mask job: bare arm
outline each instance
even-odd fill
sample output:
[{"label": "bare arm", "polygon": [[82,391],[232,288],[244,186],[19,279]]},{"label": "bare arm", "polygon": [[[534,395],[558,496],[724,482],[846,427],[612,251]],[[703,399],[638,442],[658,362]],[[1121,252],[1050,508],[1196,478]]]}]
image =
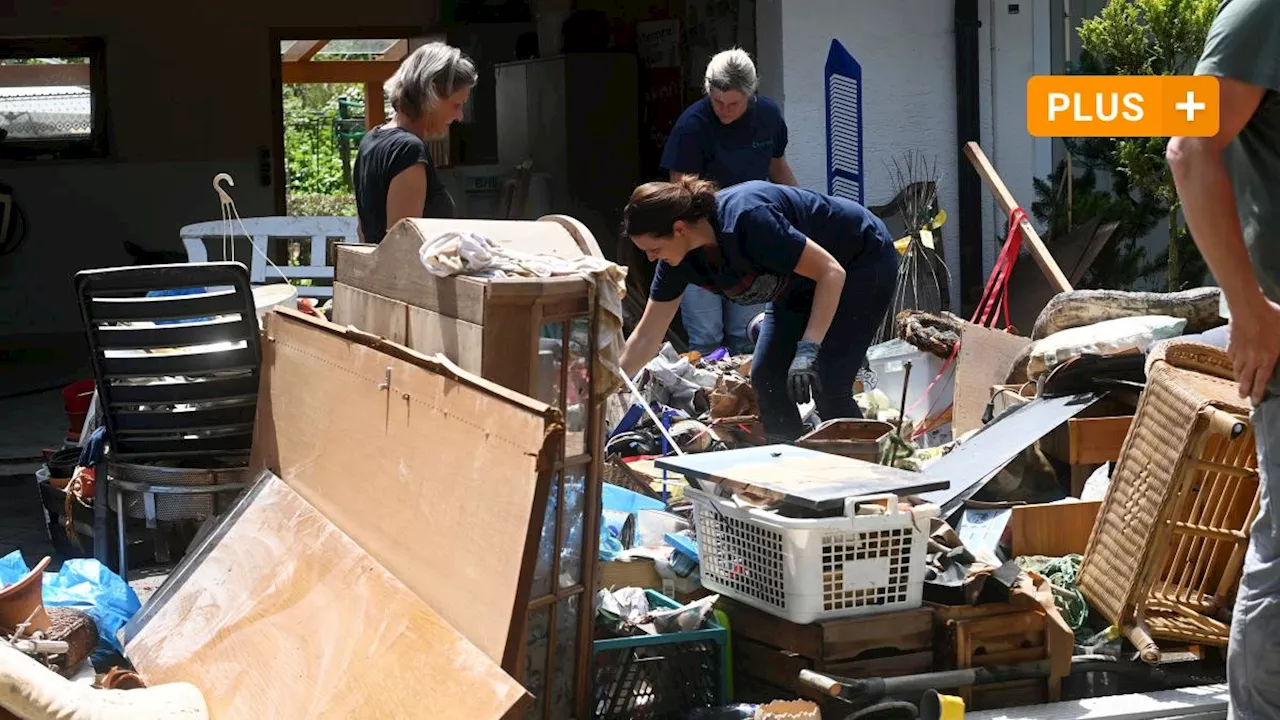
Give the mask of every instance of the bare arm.
[{"label": "bare arm", "polygon": [[1242,398],[1250,395],[1256,402],[1261,402],[1280,351],[1280,335],[1266,327],[1280,320],[1280,309],[1266,298],[1257,280],[1244,241],[1232,185],[1222,152],[1249,121],[1264,94],[1263,88],[1220,76],[1220,121],[1218,135],[1206,138],[1175,137],[1171,140],[1166,152],[1188,226],[1195,242],[1225,296],[1232,315],[1230,351]]},{"label": "bare arm", "polygon": [[679,182],[681,178],[683,178],[685,174],[680,172],[672,171],[669,174],[669,181],[673,183]]},{"label": "bare arm", "polygon": [[785,157],[778,157],[772,159],[770,163],[769,176],[770,181],[777,184],[795,186],[799,185],[797,180]]},{"label": "bare arm", "polygon": [[362,243],[366,242],[362,227],[357,220],[357,232],[358,242]]},{"label": "bare arm", "polygon": [[662,341],[680,305],[680,298],[668,301],[657,301],[650,299],[647,303],[643,314],[627,341],[620,359],[621,367],[628,377],[634,378],[647,363],[656,356]]},{"label": "bare arm", "polygon": [[797,274],[815,281],[816,285],[812,306],[806,328],[801,340],[822,343],[835,315],[843,291],[846,274],[845,270],[827,251],[810,239],[806,244],[795,269]]},{"label": "bare arm", "polygon": [[425,164],[419,162],[402,171],[393,178],[389,186],[387,195],[386,226],[388,231],[400,220],[406,218],[418,218],[422,216],[427,194],[427,174]]}]

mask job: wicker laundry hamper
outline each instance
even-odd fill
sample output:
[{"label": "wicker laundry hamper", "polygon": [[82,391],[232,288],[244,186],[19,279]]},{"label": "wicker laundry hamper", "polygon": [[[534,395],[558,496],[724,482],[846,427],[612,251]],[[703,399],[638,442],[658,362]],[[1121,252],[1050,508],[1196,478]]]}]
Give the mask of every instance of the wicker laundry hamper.
[{"label": "wicker laundry hamper", "polygon": [[1227,354],[1213,346],[1170,340],[1155,345],[1146,364],[1147,382],[1088,545],[1079,576],[1079,587],[1091,605],[1111,622],[1125,628],[1146,659],[1159,652],[1155,640],[1226,646],[1229,628],[1222,612],[1229,610],[1240,578],[1250,529],[1260,505],[1256,450],[1248,400],[1240,400]]}]

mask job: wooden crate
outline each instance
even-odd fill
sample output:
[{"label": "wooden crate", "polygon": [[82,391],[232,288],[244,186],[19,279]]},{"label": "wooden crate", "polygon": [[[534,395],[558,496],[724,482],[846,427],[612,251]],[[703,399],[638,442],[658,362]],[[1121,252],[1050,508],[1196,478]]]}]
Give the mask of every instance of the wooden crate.
[{"label": "wooden crate", "polygon": [[[929,672],[933,667],[933,611],[927,608],[799,625],[732,601],[721,599],[722,606],[729,618],[735,673],[743,687],[762,685],[776,690],[781,695],[824,699],[799,684],[799,671],[806,669],[847,677],[891,677]],[[824,713],[843,713],[836,717],[849,713],[849,706],[827,698],[823,708]]]},{"label": "wooden crate", "polygon": [[[1019,608],[1007,603],[991,603],[977,606],[955,606],[933,605],[935,664],[938,670],[1013,664],[1051,658],[1051,651],[1045,617],[1032,610]],[[1059,701],[1061,678],[1049,678],[1044,680],[1034,679],[946,689],[948,693],[962,697],[968,710],[984,710]]]}]

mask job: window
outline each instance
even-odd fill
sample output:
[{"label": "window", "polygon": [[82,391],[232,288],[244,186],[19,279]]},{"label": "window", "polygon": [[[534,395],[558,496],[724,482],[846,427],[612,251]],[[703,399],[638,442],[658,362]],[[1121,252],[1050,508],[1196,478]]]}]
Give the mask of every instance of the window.
[{"label": "window", "polygon": [[66,38],[62,39],[0,39],[0,159],[60,159],[102,157],[106,155],[106,133],[104,93],[103,41],[96,38]]}]

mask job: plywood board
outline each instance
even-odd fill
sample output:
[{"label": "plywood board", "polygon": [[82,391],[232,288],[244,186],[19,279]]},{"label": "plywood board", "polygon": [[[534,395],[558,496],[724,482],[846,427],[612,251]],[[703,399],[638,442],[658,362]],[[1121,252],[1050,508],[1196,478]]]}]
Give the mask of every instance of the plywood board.
[{"label": "plywood board", "polygon": [[408,321],[406,346],[418,352],[428,355],[442,353],[468,372],[479,374],[482,366],[484,328],[480,325],[448,317],[434,311],[414,306],[407,306]]},{"label": "plywood board", "polygon": [[956,364],[953,416],[953,432],[957,437],[971,430],[981,428],[983,415],[990,398],[990,388],[1006,381],[1011,364],[1021,351],[1031,342],[1028,338],[970,323],[963,323],[961,342]]},{"label": "plywood board", "polygon": [[842,509],[845,498],[884,493],[903,495],[946,489],[949,481],[842,456],[786,445],[768,445],[758,447],[664,458],[655,461],[655,467],[680,473],[694,480],[705,480],[725,485],[735,491],[747,490],[757,494],[817,510]]},{"label": "plywood board", "polygon": [[408,304],[378,295],[341,283],[334,282],[334,291],[332,321],[336,324],[344,326],[351,325],[365,332],[379,336],[391,342],[407,345]]},{"label": "plywood board", "polygon": [[193,549],[139,615],[125,629],[127,655],[151,685],[185,680],[201,689],[213,719],[266,718],[273,720],[366,719],[403,717],[504,718],[531,701],[527,692],[405,585],[278,477],[266,472],[201,545]]},{"label": "plywood board", "polygon": [[522,638],[523,620],[550,479],[549,455],[561,432],[552,408],[479,378],[442,359],[433,359],[292,311],[279,310],[267,316],[262,391],[252,466],[271,468],[490,657],[508,667]]}]

